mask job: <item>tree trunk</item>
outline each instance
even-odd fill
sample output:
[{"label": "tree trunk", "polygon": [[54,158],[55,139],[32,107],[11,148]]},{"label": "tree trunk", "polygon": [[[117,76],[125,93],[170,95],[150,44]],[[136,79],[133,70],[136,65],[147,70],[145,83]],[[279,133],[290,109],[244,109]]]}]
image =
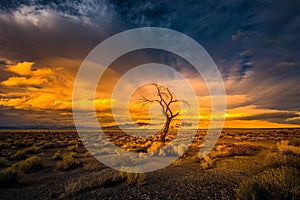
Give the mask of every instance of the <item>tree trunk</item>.
[{"label": "tree trunk", "polygon": [[161,142],[165,143],[165,139],[167,134],[169,130],[169,127],[171,122],[171,118],[167,118],[166,121],[165,126],[163,130],[163,132],[161,136]]}]

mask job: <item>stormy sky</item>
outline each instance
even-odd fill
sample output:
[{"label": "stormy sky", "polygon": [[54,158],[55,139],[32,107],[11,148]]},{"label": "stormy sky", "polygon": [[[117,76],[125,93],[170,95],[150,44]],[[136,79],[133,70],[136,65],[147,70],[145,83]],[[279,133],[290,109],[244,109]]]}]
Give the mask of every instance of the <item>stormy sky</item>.
[{"label": "stormy sky", "polygon": [[[250,1],[236,0],[210,1],[137,1],[69,0],[65,1],[55,0],[51,1],[43,0],[15,1],[1,0],[0,5],[0,127],[21,127],[25,126],[50,127],[73,126],[72,111],[72,90],[75,75],[83,60],[94,47],[111,36],[126,30],[142,27],[163,27],[181,32],[191,37],[204,47],[219,68],[225,85],[227,97],[226,127],[300,127],[300,121],[300,27],[299,0],[285,1],[257,0]],[[178,68],[179,71],[187,73],[185,69],[186,64],[182,59],[158,52],[140,52],[130,55],[115,63],[116,68],[120,69],[153,60]],[[99,117],[105,121],[105,110],[109,108],[110,100],[103,98],[98,101],[99,110],[103,112]],[[203,100],[207,99],[207,94],[198,94],[198,98]],[[191,82],[197,85],[197,79],[190,77]],[[119,76],[111,74],[111,81]]]}]

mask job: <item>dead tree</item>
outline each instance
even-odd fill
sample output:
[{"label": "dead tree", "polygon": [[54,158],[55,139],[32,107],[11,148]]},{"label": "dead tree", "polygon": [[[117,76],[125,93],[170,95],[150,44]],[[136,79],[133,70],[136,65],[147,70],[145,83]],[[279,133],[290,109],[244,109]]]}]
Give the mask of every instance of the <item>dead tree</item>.
[{"label": "dead tree", "polygon": [[149,99],[143,96],[139,99],[143,106],[150,104],[157,103],[162,107],[162,111],[166,118],[166,120],[164,126],[162,130],[161,138],[161,142],[165,143],[165,139],[168,132],[170,128],[171,121],[180,114],[179,113],[179,112],[174,113],[174,111],[172,111],[171,106],[175,103],[182,102],[187,105],[189,104],[186,101],[182,100],[176,99],[168,87],[162,86],[155,83],[153,83],[156,89],[156,94],[157,98],[155,99]]}]

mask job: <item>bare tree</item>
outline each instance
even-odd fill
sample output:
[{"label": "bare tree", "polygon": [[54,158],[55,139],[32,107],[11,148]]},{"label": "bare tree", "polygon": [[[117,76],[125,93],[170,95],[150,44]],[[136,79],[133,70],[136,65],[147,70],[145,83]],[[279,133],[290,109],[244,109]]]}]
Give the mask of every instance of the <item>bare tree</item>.
[{"label": "bare tree", "polygon": [[162,130],[161,138],[161,142],[165,143],[165,139],[168,132],[170,128],[171,121],[180,114],[179,113],[179,112],[174,113],[172,110],[171,106],[175,103],[179,102],[183,102],[184,104],[188,105],[187,101],[176,99],[168,87],[162,86],[155,83],[153,83],[156,89],[156,94],[157,98],[153,99],[150,99],[143,96],[139,99],[140,103],[144,106],[148,104],[157,103],[162,107],[162,111],[166,118],[166,120],[164,126]]}]

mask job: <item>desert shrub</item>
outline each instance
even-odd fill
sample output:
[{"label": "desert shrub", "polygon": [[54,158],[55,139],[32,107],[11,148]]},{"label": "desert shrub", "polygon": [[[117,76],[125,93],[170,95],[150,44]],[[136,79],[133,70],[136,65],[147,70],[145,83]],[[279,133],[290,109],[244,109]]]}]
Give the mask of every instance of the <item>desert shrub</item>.
[{"label": "desert shrub", "polygon": [[9,157],[11,160],[21,160],[27,158],[26,152],[27,153],[24,148],[23,150],[22,150],[17,151],[15,154],[14,154]]},{"label": "desert shrub", "polygon": [[[146,180],[146,174],[144,173],[137,173],[125,172],[126,181],[128,185],[136,185],[140,186],[145,184],[146,183],[145,178]],[[124,175],[124,172],[123,173]]]},{"label": "desert shrub", "polygon": [[285,154],[289,154],[293,155],[300,156],[300,147],[296,147],[296,146],[289,145],[289,142],[287,141],[283,141],[285,140],[282,141],[277,143],[277,148],[279,152]]},{"label": "desert shrub", "polygon": [[244,144],[236,143],[237,144],[221,145],[216,146],[214,151],[212,151],[206,156],[200,160],[200,165],[202,169],[208,169],[213,168],[215,161],[217,161],[217,158],[223,157],[234,156],[251,156],[257,154],[261,148],[261,147],[248,144]]},{"label": "desert shrub", "polygon": [[217,151],[211,151],[208,155],[211,159],[218,158],[226,157],[230,156],[230,154],[229,149],[224,148],[223,150]]},{"label": "desert shrub", "polygon": [[88,151],[86,152],[81,156],[84,157],[92,157],[92,154]]},{"label": "desert shrub", "polygon": [[76,145],[70,146],[67,147],[68,151],[78,152],[78,144],[74,144]]},{"label": "desert shrub", "polygon": [[57,141],[56,143],[56,147],[61,148],[67,147],[68,145],[68,143],[64,141]]},{"label": "desert shrub", "polygon": [[126,180],[126,177],[121,174],[115,174],[110,176],[104,177],[94,177],[87,180],[84,180],[80,179],[75,181],[71,181],[67,182],[64,189],[65,189],[65,191],[61,196],[62,198],[65,197],[77,194],[79,192],[86,189],[90,189],[103,186],[106,185],[120,183]]},{"label": "desert shrub", "polygon": [[15,173],[29,173],[38,169],[42,167],[42,161],[40,157],[36,156],[32,156],[26,159],[27,160],[20,161],[5,169],[7,171],[9,171]]},{"label": "desert shrub", "polygon": [[182,164],[183,164],[181,159],[178,159],[176,160],[171,164],[176,167],[182,166]]},{"label": "desert shrub", "polygon": [[191,160],[196,163],[200,163],[201,161],[201,157],[200,159],[199,155],[195,155],[189,158],[191,159]]},{"label": "desert shrub", "polygon": [[13,145],[11,143],[7,142],[0,141],[0,149],[7,149],[11,147]]},{"label": "desert shrub", "polygon": [[40,148],[37,146],[33,145],[33,146],[26,148],[25,151],[30,154],[36,154],[40,152]]},{"label": "desert shrub", "polygon": [[70,155],[74,158],[78,158],[79,156],[77,152],[69,151],[68,152],[64,152],[62,155],[62,159],[65,155],[66,156]]},{"label": "desert shrub", "polygon": [[79,192],[79,191],[83,189],[83,182],[81,181],[71,181],[67,182],[67,183],[64,188],[65,190],[64,194],[60,197],[71,196],[69,195],[74,195]]},{"label": "desert shrub", "polygon": [[72,153],[74,152],[69,152],[71,153],[67,153],[63,154],[62,160],[63,159],[61,162],[57,163],[57,168],[64,171],[77,168],[78,167],[82,165],[82,162],[80,162],[76,161]]},{"label": "desert shrub", "polygon": [[68,145],[78,145],[78,142],[75,138],[74,140],[68,141]]},{"label": "desert shrub", "polygon": [[60,150],[59,150],[55,152],[52,158],[55,160],[59,160],[62,159],[62,154]]},{"label": "desert shrub", "polygon": [[209,155],[209,156],[211,159],[220,157],[237,156],[251,156],[256,154],[263,148],[259,146],[250,145],[252,144],[234,143],[236,144],[229,144],[219,145],[215,147],[215,150],[210,152]]},{"label": "desert shrub", "polygon": [[251,156],[257,154],[261,148],[261,147],[256,146],[249,144],[233,144],[228,147],[228,154],[231,156],[237,156],[235,155],[242,156]]},{"label": "desert shrub", "polygon": [[5,170],[1,170],[0,173],[0,188],[9,187],[14,186],[18,184],[19,176],[17,173],[10,171]]},{"label": "desert shrub", "polygon": [[31,146],[33,147],[29,147],[22,150],[17,151],[16,153],[11,156],[10,157],[11,160],[21,160],[27,158],[27,154],[34,154],[39,153],[40,149],[40,148],[36,146]]},{"label": "desert shrub", "polygon": [[153,142],[149,148],[147,150],[148,153],[154,152],[158,150],[159,149],[160,149],[165,145],[161,142]]},{"label": "desert shrub", "polygon": [[296,199],[300,198],[300,192],[299,188],[300,182],[299,172],[295,168],[281,167],[282,168],[271,169],[267,169],[253,177],[244,180],[239,186],[236,192],[237,199],[242,200],[270,199],[275,200]]},{"label": "desert shrub", "polygon": [[55,148],[56,147],[55,143],[49,142],[48,142],[44,144],[39,148],[44,149],[48,149]]},{"label": "desert shrub", "polygon": [[200,165],[200,167],[205,170],[205,169],[209,169],[213,167],[214,162],[215,161],[208,156],[206,156],[201,160]]},{"label": "desert shrub", "polygon": [[0,157],[0,168],[8,166],[9,163],[7,159],[3,157]]},{"label": "desert shrub", "polygon": [[269,153],[265,158],[265,165],[268,167],[275,168],[283,166],[291,167],[300,168],[300,157],[288,154],[276,153]]}]

